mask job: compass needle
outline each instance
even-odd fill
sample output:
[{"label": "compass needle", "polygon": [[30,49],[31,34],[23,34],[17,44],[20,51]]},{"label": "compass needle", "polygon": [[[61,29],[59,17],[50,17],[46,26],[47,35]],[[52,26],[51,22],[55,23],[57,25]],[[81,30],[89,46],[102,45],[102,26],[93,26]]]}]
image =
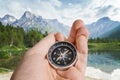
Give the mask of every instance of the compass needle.
[{"label": "compass needle", "polygon": [[60,60],[61,57],[59,57],[55,60],[57,61]]},{"label": "compass needle", "polygon": [[68,50],[64,52],[63,55],[64,55],[70,51]]},{"label": "compass needle", "polygon": [[70,67],[75,64],[75,63],[77,59],[77,52],[75,47],[73,46],[75,45],[70,44],[72,43],[62,41],[60,42],[55,43],[53,46],[52,45],[48,52],[48,60],[50,64],[51,65],[55,68],[60,69],[66,69]]}]

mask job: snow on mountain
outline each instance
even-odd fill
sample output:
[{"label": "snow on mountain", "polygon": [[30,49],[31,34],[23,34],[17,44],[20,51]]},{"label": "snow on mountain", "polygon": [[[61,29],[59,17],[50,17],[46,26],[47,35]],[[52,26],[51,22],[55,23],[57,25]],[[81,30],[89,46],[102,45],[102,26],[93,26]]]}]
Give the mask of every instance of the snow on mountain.
[{"label": "snow on mountain", "polygon": [[[16,19],[16,18],[10,15],[6,15],[2,18],[0,18],[0,20],[4,25],[9,24],[13,25],[14,26],[19,26],[23,28],[24,30],[28,30],[32,28],[36,28],[43,33],[47,31],[48,32],[60,32],[64,34],[66,36],[68,36],[69,30],[70,32],[70,27],[68,27],[68,26],[61,23],[56,19],[45,19],[41,17],[43,16],[37,16],[34,14],[28,11],[26,11],[21,17],[20,19]],[[117,33],[115,32],[119,30],[116,29],[120,29],[119,26],[120,28],[120,22],[111,20],[109,17],[105,17],[101,18],[95,22],[86,25],[90,33],[90,38],[105,38],[109,36],[109,38],[111,34],[112,36],[117,35],[118,35],[118,31]],[[114,33],[114,35],[113,34],[111,33]]]},{"label": "snow on mountain", "polygon": [[7,14],[8,15],[5,15],[2,19],[1,17],[0,22],[2,22],[4,25],[11,24],[17,20],[15,17]]},{"label": "snow on mountain", "polygon": [[64,35],[68,35],[68,33],[69,27],[65,25],[64,25],[61,23],[56,19],[44,19],[40,16],[35,16],[37,15],[30,13],[32,12],[26,11],[21,18],[13,23],[13,25],[22,26],[25,30],[28,29],[32,28],[36,28],[44,33],[45,31],[50,32],[60,32],[64,34]]},{"label": "snow on mountain", "polygon": [[[45,27],[46,28],[50,28],[47,26],[49,26],[47,22],[40,16],[37,16],[33,14],[28,11],[26,11],[21,18],[14,22],[13,24],[14,26],[18,26],[22,27],[26,30],[32,28],[37,28],[42,31],[44,32]],[[50,29],[48,32],[51,31]]]},{"label": "snow on mountain", "polygon": [[43,16],[37,16],[34,14],[28,11],[25,11],[25,12],[21,17],[20,19],[16,19],[12,16],[8,15],[6,15],[0,20],[4,25],[9,24],[13,25],[14,26],[19,26],[23,28],[25,30],[31,29],[32,28],[36,28],[43,33],[47,31],[47,32],[51,33],[49,32],[60,32],[64,34],[66,36],[67,36],[70,28],[68,26],[61,23],[56,19],[45,19],[41,17]]},{"label": "snow on mountain", "polygon": [[94,22],[91,24],[86,25],[90,33],[90,38],[95,38],[99,37],[100,38],[104,38],[108,36],[105,36],[113,30],[120,25],[120,22],[116,21],[112,21],[109,17],[102,17],[104,18],[100,18],[98,21]]}]

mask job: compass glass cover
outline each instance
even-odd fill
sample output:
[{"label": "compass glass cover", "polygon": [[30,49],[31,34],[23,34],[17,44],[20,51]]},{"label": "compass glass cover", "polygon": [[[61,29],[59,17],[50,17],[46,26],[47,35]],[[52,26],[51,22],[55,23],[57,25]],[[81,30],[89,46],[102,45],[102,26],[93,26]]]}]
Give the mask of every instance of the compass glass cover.
[{"label": "compass glass cover", "polygon": [[56,66],[63,67],[71,65],[75,60],[76,59],[76,55],[77,55],[75,47],[70,43],[66,42],[58,42],[54,44],[50,49],[48,53],[48,55],[50,63]]}]

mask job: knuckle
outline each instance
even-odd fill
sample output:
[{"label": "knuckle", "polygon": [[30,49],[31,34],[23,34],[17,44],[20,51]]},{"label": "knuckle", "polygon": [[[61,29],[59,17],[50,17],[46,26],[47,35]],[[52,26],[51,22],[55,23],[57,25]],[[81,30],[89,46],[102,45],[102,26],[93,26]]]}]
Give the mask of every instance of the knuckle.
[{"label": "knuckle", "polygon": [[88,53],[88,48],[84,49],[81,51],[81,53],[86,54]]},{"label": "knuckle", "polygon": [[75,20],[73,24],[75,30],[79,29],[79,28],[84,26],[84,22],[83,21],[78,19],[79,20]]},{"label": "knuckle", "polygon": [[89,32],[87,28],[83,27],[79,29],[78,29],[77,33],[77,37],[81,36],[82,35],[86,37],[88,40],[89,34]]}]

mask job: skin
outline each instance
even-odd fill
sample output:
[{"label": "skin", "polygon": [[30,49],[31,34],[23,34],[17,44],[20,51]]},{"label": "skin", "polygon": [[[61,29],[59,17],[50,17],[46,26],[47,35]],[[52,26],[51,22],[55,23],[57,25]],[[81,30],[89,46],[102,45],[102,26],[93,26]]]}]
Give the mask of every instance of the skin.
[{"label": "skin", "polygon": [[[86,29],[84,24],[82,20],[76,20],[73,24],[68,39],[64,39],[66,38],[60,33],[55,33],[57,34],[51,33],[46,37],[39,42],[34,46],[26,52],[23,58],[18,66],[14,72],[11,78],[11,80],[84,80],[86,67],[87,61],[88,45],[87,47],[88,37],[89,34],[87,29]],[[76,46],[77,49],[78,59],[75,65],[71,67],[67,70],[63,71],[57,70],[53,68],[50,66],[46,57],[46,53],[47,54],[50,47],[57,41],[66,41],[66,40],[72,43]]]}]

